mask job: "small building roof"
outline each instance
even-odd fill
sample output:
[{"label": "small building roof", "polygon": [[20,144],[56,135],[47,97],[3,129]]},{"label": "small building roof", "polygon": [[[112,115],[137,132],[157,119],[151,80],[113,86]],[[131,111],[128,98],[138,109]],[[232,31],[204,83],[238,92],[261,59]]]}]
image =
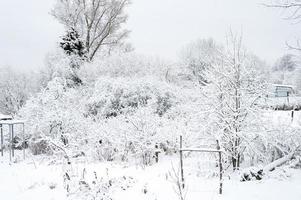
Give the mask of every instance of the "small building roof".
[{"label": "small building roof", "polygon": [[290,88],[294,88],[294,86],[293,85],[289,85],[277,84],[271,84],[275,87],[283,87]]},{"label": "small building roof", "polygon": [[6,115],[0,113],[0,120],[11,120],[14,118],[12,116]]},{"label": "small building roof", "polygon": [[8,125],[19,124],[23,124],[26,122],[23,120],[0,120],[0,124],[5,125],[3,124]]}]

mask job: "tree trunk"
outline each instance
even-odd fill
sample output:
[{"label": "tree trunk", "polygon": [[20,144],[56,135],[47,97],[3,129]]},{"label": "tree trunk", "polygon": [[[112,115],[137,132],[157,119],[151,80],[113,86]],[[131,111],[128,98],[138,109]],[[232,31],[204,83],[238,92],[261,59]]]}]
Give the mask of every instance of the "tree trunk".
[{"label": "tree trunk", "polygon": [[237,157],[233,156],[232,157],[232,161],[233,171],[239,170],[240,166],[240,154],[238,154]]}]

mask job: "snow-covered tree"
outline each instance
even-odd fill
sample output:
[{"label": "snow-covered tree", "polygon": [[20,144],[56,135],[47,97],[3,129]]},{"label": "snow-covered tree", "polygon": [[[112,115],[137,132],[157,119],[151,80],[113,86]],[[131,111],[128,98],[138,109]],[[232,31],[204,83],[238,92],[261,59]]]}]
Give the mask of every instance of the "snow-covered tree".
[{"label": "snow-covered tree", "polygon": [[83,61],[86,57],[86,52],[84,44],[81,39],[80,36],[77,31],[73,28],[72,28],[66,32],[68,33],[63,37],[61,43],[60,41],[60,46],[64,51],[66,54],[70,56],[73,55],[77,56],[83,59]]},{"label": "snow-covered tree", "polygon": [[270,74],[271,75],[270,80],[271,83],[283,84],[294,85],[296,86],[296,83],[298,79],[298,76],[295,74],[298,72],[299,66],[298,56],[290,54],[286,54],[277,60],[277,61],[272,68]]},{"label": "snow-covered tree", "polygon": [[297,89],[296,93],[297,91],[300,95],[301,87],[301,68],[297,68],[299,69],[295,70],[294,75],[294,79],[293,79],[294,81],[293,86],[294,84],[296,91]]},{"label": "snow-covered tree", "polygon": [[274,71],[294,71],[296,68],[297,63],[296,62],[294,56],[295,55],[289,54],[285,54],[287,55],[283,55],[275,64],[273,68]]},{"label": "snow-covered tree", "polygon": [[189,69],[194,77],[203,85],[207,83],[211,80],[205,80],[205,70],[209,69],[212,65],[216,64],[218,54],[222,50],[222,46],[217,44],[213,39],[203,39],[195,42],[193,42],[185,46],[182,50],[181,55],[183,64]]},{"label": "snow-covered tree", "polygon": [[67,55],[65,51],[62,49],[57,49],[57,51],[53,53],[47,55],[46,60],[46,66],[45,68],[41,70],[41,74],[44,78],[44,80],[41,80],[44,87],[47,86],[48,82],[52,80],[52,79],[56,77],[60,77],[66,79],[69,87],[74,87],[82,85],[82,81],[78,74],[81,67],[85,62],[85,60],[77,55]]},{"label": "snow-covered tree", "polygon": [[122,43],[123,39],[128,35],[128,31],[121,26],[127,21],[127,16],[125,12],[125,7],[129,4],[129,0],[58,0],[53,10],[52,11],[52,15],[61,23],[65,26],[68,31],[74,28],[81,37],[83,41],[88,55],[88,59],[92,60],[98,52],[105,50],[110,50],[112,47]]},{"label": "snow-covered tree", "polygon": [[0,113],[9,114],[13,115],[17,113],[20,108],[24,105],[28,97],[33,93],[37,91],[38,91],[38,87],[35,82],[38,78],[34,76],[34,74],[30,76],[27,74],[15,72],[12,68],[8,67],[3,67],[5,68],[0,68]]},{"label": "snow-covered tree", "polygon": [[209,104],[212,111],[209,118],[209,125],[208,130],[216,139],[220,141],[226,151],[230,155],[232,164],[234,170],[239,168],[242,155],[252,136],[256,116],[259,112],[256,103],[259,98],[264,96],[265,86],[264,77],[261,77],[261,74],[259,70],[262,66],[257,66],[261,64],[255,60],[253,56],[248,55],[242,46],[242,42],[241,38],[231,33],[225,50],[219,54],[218,62],[212,65],[210,69],[206,70],[206,79],[210,81],[204,89]]},{"label": "snow-covered tree", "polygon": [[82,80],[80,79],[78,75],[78,71],[83,63],[87,60],[87,53],[83,42],[80,37],[80,36],[77,31],[73,28],[69,29],[71,30],[68,30],[66,35],[62,38],[62,42],[60,42],[60,46],[68,57],[70,61],[69,65],[70,69],[70,72],[68,78],[72,82],[70,86],[76,85],[80,85],[82,84]]}]

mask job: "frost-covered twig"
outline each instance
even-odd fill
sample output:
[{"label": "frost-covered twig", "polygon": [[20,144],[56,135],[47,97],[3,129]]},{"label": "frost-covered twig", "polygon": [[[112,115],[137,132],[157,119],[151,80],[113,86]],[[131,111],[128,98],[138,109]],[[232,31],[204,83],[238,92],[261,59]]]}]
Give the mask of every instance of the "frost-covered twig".
[{"label": "frost-covered twig", "polygon": [[174,191],[177,195],[179,199],[180,200],[184,200],[186,199],[187,191],[187,187],[186,185],[185,189],[181,186],[183,185],[181,180],[179,176],[179,171],[178,169],[178,173],[175,169],[173,165],[172,166],[172,171],[169,172],[169,177],[170,177],[172,182],[174,185],[173,187]]}]

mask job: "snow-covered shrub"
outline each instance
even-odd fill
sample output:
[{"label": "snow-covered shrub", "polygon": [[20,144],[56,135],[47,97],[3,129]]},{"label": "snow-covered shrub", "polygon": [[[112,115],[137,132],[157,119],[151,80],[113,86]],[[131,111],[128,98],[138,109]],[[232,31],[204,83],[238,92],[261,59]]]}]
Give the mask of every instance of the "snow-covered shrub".
[{"label": "snow-covered shrub", "polygon": [[129,161],[134,158],[139,163],[146,165],[152,164],[155,160],[156,152],[160,151],[163,153],[168,153],[174,148],[175,142],[174,137],[176,133],[172,132],[171,128],[169,132],[163,130],[164,128],[168,129],[175,125],[174,123],[169,121],[165,118],[153,113],[151,109],[144,108],[138,110],[134,114],[128,115],[121,115],[106,121],[99,130],[99,134],[97,134],[96,144],[95,145],[96,151],[95,155],[97,159],[110,161],[114,160]]},{"label": "snow-covered shrub", "polygon": [[97,159],[110,161],[117,160],[128,161],[133,158],[146,165],[153,163],[159,152],[166,153],[176,152],[177,139],[180,132],[184,130],[189,134],[198,132],[191,125],[199,124],[198,119],[190,123],[191,118],[196,118],[189,115],[197,110],[196,104],[191,102],[190,96],[196,91],[182,88],[179,84],[175,85],[169,81],[177,74],[169,75],[172,66],[167,66],[165,61],[153,58],[148,58],[131,53],[115,55],[88,63],[81,67],[77,74],[84,84],[77,87],[70,87],[70,76],[72,72],[69,65],[72,58],[66,56],[60,52],[48,57],[50,81],[45,89],[30,99],[19,113],[21,117],[27,119],[27,132],[31,137],[32,150],[34,154],[55,152],[59,150],[70,156],[79,155],[93,155]]},{"label": "snow-covered shrub", "polygon": [[137,161],[147,165],[153,163],[159,151],[167,153],[173,152],[176,144],[173,135],[178,134],[178,130],[174,128],[178,126],[178,122],[173,120],[177,117],[176,111],[183,100],[176,97],[180,94],[179,89],[173,88],[165,82],[146,79],[135,80],[124,78],[116,78],[102,77],[93,85],[84,87],[72,88],[68,87],[65,79],[61,78],[56,78],[49,82],[48,86],[39,94],[31,98],[19,113],[19,116],[27,120],[26,127],[26,131],[31,137],[30,143],[33,154],[50,153],[60,151],[70,157],[84,152],[84,155],[94,155],[96,159],[109,161],[118,160],[127,161],[131,158],[136,158]]},{"label": "snow-covered shrub", "polygon": [[41,137],[40,138],[36,137],[35,137],[30,140],[30,145],[29,147],[33,155],[37,155],[44,154],[52,155],[53,153],[53,149],[51,148],[51,144],[46,140]]},{"label": "snow-covered shrub", "polygon": [[[151,164],[155,161],[158,154],[164,155],[176,152],[178,141],[178,136],[185,133],[191,137],[187,138],[188,143],[192,140],[197,143],[194,139],[199,134],[198,130],[195,126],[200,127],[199,117],[197,113],[197,109],[200,105],[195,103],[196,97],[192,98],[193,94],[189,91],[175,87],[172,88],[164,82],[152,82],[147,79],[145,81],[139,80],[134,81],[122,78],[108,79],[104,78],[97,83],[92,96],[88,99],[87,104],[91,106],[91,102],[102,102],[102,107],[98,107],[97,116],[87,116],[92,118],[97,125],[94,145],[96,149],[95,157],[100,160],[114,160],[131,161],[133,158],[140,163],[146,165]],[[115,91],[123,91],[120,96],[121,108],[117,113],[116,117],[107,117],[107,111],[112,110],[110,98],[115,98]],[[158,97],[166,99],[158,101]],[[164,94],[168,94],[167,98]]]},{"label": "snow-covered shrub", "polygon": [[56,52],[47,55],[46,60],[46,67],[42,72],[45,80],[41,81],[44,86],[47,86],[48,82],[54,79],[55,78],[61,78],[65,79],[66,85],[69,87],[75,87],[81,85],[82,85],[82,80],[78,74],[81,67],[85,62],[84,58],[78,55],[74,54],[69,54],[62,49],[57,49]]},{"label": "snow-covered shrub", "polygon": [[245,181],[258,180],[262,180],[264,174],[262,169],[260,169],[252,167],[253,168],[248,168],[243,170],[241,173],[241,181]]},{"label": "snow-covered shrub", "polygon": [[134,112],[141,107],[150,107],[154,110],[152,111],[160,116],[161,116],[167,112],[172,106],[176,104],[175,96],[172,89],[166,83],[149,79],[140,79],[136,80],[124,78],[116,78],[102,77],[96,82],[95,87],[93,94],[89,99],[87,104],[86,113],[87,116],[99,118],[106,118],[115,117],[121,114],[129,114]]},{"label": "snow-covered shrub", "polygon": [[295,151],[300,147],[301,139],[300,131],[301,131],[297,117],[295,122],[291,120],[290,113],[292,112],[284,111],[262,110],[262,113],[257,115],[258,121],[261,123],[257,123],[257,128],[256,132],[249,132],[247,139],[248,143],[246,146],[244,153],[244,157],[245,165],[254,166],[261,164],[261,165],[265,165],[283,157]]},{"label": "snow-covered shrub", "polygon": [[290,160],[289,167],[296,169],[301,169],[301,157],[299,156],[298,158],[294,159],[291,161]]},{"label": "snow-covered shrub", "polygon": [[[181,133],[184,138],[184,145],[188,147],[209,147],[216,148],[216,139],[223,139],[223,147],[228,148],[228,153],[232,151],[232,142],[237,139],[240,146],[236,153],[241,154],[240,161],[253,160],[255,164],[270,156],[271,149],[276,149],[266,142],[268,136],[272,142],[276,138],[272,135],[262,135],[266,130],[262,124],[265,120],[258,113],[253,103],[261,93],[255,71],[249,71],[258,63],[249,57],[244,60],[244,70],[249,72],[240,75],[242,84],[233,89],[232,83],[236,76],[235,66],[230,62],[232,57],[226,54],[222,58],[229,62],[223,69],[216,64],[208,76],[212,83],[205,87],[198,85],[192,80],[190,84],[182,85],[169,80],[168,69],[164,64],[141,58],[133,54],[127,54],[119,56],[113,56],[105,59],[100,62],[96,61],[81,67],[79,75],[84,84],[78,87],[69,87],[67,73],[62,66],[62,74],[53,74],[54,78],[43,91],[28,101],[19,114],[23,118],[27,120],[26,131],[31,137],[31,148],[35,154],[62,151],[70,156],[81,155],[93,156],[94,159],[109,161],[130,161],[134,160],[145,165],[153,164],[159,154],[177,152],[179,142],[178,138]],[[240,94],[240,107],[236,109],[235,96],[236,89]],[[290,146],[290,141],[283,136],[284,149]],[[58,72],[62,62],[54,62]],[[279,127],[274,128],[279,131]]]},{"label": "snow-covered shrub", "polygon": [[36,141],[43,139],[43,147],[47,144],[51,146],[46,148],[70,147],[74,150],[81,145],[85,144],[87,129],[88,126],[84,125],[90,120],[85,119],[81,111],[81,93],[75,89],[68,88],[64,79],[58,78],[53,79],[45,89],[35,97],[32,97],[22,109],[18,115],[27,120],[26,125],[26,133],[31,136],[31,140],[30,144],[35,145],[33,150],[35,154],[44,153],[45,150],[36,147]]}]

